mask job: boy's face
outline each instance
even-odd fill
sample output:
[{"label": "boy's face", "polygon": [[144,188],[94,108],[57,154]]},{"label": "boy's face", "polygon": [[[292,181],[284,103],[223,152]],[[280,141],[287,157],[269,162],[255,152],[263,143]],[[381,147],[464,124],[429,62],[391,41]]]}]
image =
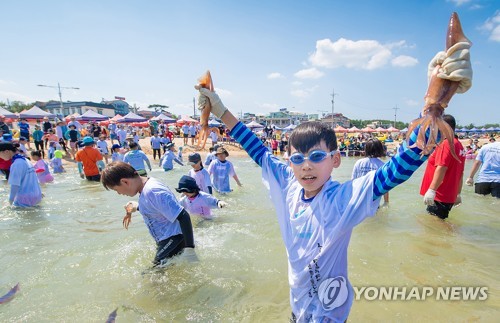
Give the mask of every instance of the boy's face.
[{"label": "boy's face", "polygon": [[219,159],[217,160],[224,161],[226,160],[226,155],[222,153],[218,153],[220,154],[216,154],[216,157]]},{"label": "boy's face", "polygon": [[201,168],[201,161],[196,162],[198,163],[192,165],[193,169],[198,170]]},{"label": "boy's face", "polygon": [[[322,188],[331,175],[333,168],[339,168],[341,160],[339,152],[337,152],[332,156],[328,156],[323,160],[317,163],[312,162],[309,160],[305,160],[302,164],[298,165],[290,163],[293,172],[300,185],[304,188],[306,198],[310,198],[316,195]],[[305,156],[308,157],[310,152],[317,150],[321,150],[327,152],[331,152],[323,140],[321,142],[310,149]],[[290,156],[297,152],[296,148],[292,146]]]},{"label": "boy's face", "polygon": [[0,158],[4,160],[11,160],[13,156],[15,153],[13,151],[9,150],[4,150],[6,151],[0,151]]},{"label": "boy's face", "polygon": [[136,195],[139,191],[139,187],[136,187],[135,183],[132,179],[124,178],[120,180],[120,185],[115,186],[113,187],[109,187],[110,189],[115,191],[120,195],[124,195],[132,197]]},{"label": "boy's face", "polygon": [[194,196],[198,193],[193,192],[182,192],[183,195],[189,198],[195,197]]}]

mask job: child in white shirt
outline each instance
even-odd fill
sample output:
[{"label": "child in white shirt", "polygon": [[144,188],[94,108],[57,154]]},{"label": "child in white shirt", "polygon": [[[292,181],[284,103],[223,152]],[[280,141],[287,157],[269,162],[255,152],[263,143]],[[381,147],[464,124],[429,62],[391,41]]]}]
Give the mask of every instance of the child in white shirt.
[{"label": "child in white shirt", "polygon": [[178,189],[176,187],[176,191],[183,194],[183,196],[178,203],[182,206],[192,215],[194,214],[199,216],[204,219],[208,220],[213,218],[211,211],[212,208],[221,208],[227,205],[224,201],[219,200],[212,195],[200,191],[200,189],[196,183],[195,179],[189,176],[183,175],[179,181]]}]

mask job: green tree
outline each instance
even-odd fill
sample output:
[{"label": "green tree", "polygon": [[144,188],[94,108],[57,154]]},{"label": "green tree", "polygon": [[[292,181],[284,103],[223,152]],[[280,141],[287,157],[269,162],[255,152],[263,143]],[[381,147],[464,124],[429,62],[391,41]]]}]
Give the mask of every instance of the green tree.
[{"label": "green tree", "polygon": [[27,104],[21,101],[12,101],[9,108],[11,112],[17,113],[18,112],[32,108],[35,104],[36,103],[27,103]]},{"label": "green tree", "polygon": [[148,108],[152,108],[157,113],[162,113],[166,111],[169,107],[169,106],[157,104],[151,104],[153,105],[149,105]]}]

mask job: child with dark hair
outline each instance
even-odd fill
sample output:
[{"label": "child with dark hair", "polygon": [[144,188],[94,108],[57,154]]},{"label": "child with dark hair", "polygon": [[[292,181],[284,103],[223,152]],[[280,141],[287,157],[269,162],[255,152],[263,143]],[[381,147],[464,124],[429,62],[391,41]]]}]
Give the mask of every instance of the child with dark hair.
[{"label": "child with dark hair", "polygon": [[163,168],[165,172],[166,171],[169,171],[173,169],[173,161],[174,161],[179,164],[179,165],[184,166],[184,165],[180,159],[174,154],[174,143],[171,142],[165,145],[166,149],[164,155],[160,158],[159,162],[159,166]]},{"label": "child with dark hair", "polygon": [[354,293],[348,278],[347,252],[352,231],[357,224],[376,214],[380,197],[393,188],[407,180],[418,167],[426,160],[428,156],[421,156],[422,150],[414,146],[416,142],[419,126],[410,134],[409,145],[403,144],[395,157],[374,172],[342,184],[331,179],[332,170],[340,166],[341,158],[337,148],[336,136],[331,126],[318,122],[307,122],[296,127],[290,136],[288,149],[290,166],[288,166],[271,153],[256,136],[225,107],[216,93],[198,86],[200,93],[198,104],[200,109],[204,109],[210,104],[212,113],[223,121],[231,132],[231,136],[236,139],[258,165],[262,167],[262,178],[270,190],[271,200],[275,206],[283,240],[287,251],[290,292],[290,303],[292,310],[292,321],[303,322],[323,322],[327,321],[344,322],[348,317],[354,297]]},{"label": "child with dark hair", "polygon": [[178,187],[176,191],[183,194],[183,196],[180,200],[180,204],[192,215],[197,215],[204,219],[212,219],[211,209],[216,208],[224,208],[227,204],[223,201],[219,200],[212,195],[201,191],[197,184],[195,179],[190,176],[184,175],[179,181]]},{"label": "child with dark hair", "polygon": [[[378,158],[387,156],[382,142],[376,138],[371,138],[366,141],[365,146],[365,158],[359,159],[354,165],[351,179],[355,179],[365,175],[371,171],[379,169],[385,163]],[[384,207],[389,203],[389,193],[384,193]]]},{"label": "child with dark hair", "polygon": [[139,175],[137,171],[129,164],[122,162],[112,162],[106,166],[101,175],[101,181],[106,190],[115,190],[118,194],[132,197],[139,194],[139,202],[131,201],[125,205],[126,214],[122,221],[126,230],[131,222],[132,213],[139,211],[142,215],[151,235],[156,240],[157,250],[153,262],[155,266],[163,267],[167,265],[169,259],[182,253],[182,257],[188,261],[197,261],[191,221],[188,212],[180,205],[172,191],[164,184],[153,178],[147,178]]},{"label": "child with dark hair", "polygon": [[42,159],[42,155],[41,151],[37,150],[38,151],[31,151],[31,159],[36,162],[34,164],[35,172],[37,175],[38,179],[41,184],[46,184],[44,183],[52,182],[54,179],[51,173],[50,172],[49,165]]},{"label": "child with dark hair", "polygon": [[139,149],[139,145],[133,142],[129,144],[130,152],[126,153],[123,159],[124,163],[129,163],[137,172],[141,176],[147,177],[147,172],[145,168],[145,162],[146,162],[150,171],[152,171],[151,164],[146,154]]},{"label": "child with dark hair", "polygon": [[42,194],[37,176],[34,168],[30,161],[24,156],[18,153],[17,152],[17,148],[13,143],[7,142],[0,142],[0,158],[4,160],[12,160],[8,182],[11,187],[9,199],[9,203],[15,206],[22,207],[30,207],[39,204],[42,199]]},{"label": "child with dark hair", "polygon": [[199,153],[191,153],[188,157],[188,165],[191,165],[192,167],[188,174],[190,177],[194,178],[197,184],[201,191],[212,195],[212,185],[210,175],[206,169],[205,169],[201,160],[201,157]]}]

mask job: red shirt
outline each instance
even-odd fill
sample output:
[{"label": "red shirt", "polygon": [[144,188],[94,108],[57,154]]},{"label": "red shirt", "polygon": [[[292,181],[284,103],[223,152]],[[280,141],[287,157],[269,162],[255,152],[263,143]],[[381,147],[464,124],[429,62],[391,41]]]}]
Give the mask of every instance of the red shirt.
[{"label": "red shirt", "polygon": [[0,170],[9,170],[12,163],[12,160],[5,160],[1,158],[0,159]]},{"label": "red shirt", "polygon": [[422,181],[420,192],[421,195],[425,195],[430,186],[437,166],[446,166],[447,170],[442,183],[436,191],[436,196],[434,200],[445,203],[455,203],[459,188],[459,186],[463,176],[465,161],[465,152],[462,145],[458,139],[454,138],[454,144],[455,152],[458,157],[460,162],[455,159],[452,155],[448,142],[444,141],[440,144],[430,156],[428,162]]}]

